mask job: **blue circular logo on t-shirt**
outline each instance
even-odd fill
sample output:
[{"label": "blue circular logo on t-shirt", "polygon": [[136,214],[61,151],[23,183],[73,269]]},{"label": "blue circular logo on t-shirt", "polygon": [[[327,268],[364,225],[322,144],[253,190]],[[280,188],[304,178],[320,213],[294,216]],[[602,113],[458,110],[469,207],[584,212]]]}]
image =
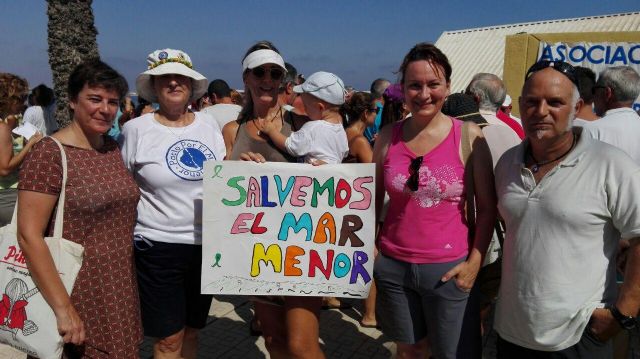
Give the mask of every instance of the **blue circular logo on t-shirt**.
[{"label": "blue circular logo on t-shirt", "polygon": [[204,162],[208,160],[216,160],[214,153],[206,145],[199,141],[186,139],[177,142],[170,146],[166,155],[166,161],[168,166],[173,173],[180,178],[187,180],[194,181],[202,180]]}]

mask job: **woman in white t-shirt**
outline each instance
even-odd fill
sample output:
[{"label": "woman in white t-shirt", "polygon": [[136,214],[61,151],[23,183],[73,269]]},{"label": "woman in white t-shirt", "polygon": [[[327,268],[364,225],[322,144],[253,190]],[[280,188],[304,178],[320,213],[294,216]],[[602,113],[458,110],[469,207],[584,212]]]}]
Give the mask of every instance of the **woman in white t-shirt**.
[{"label": "woman in white t-shirt", "polygon": [[197,331],[205,326],[213,296],[200,294],[202,222],[202,191],[203,165],[206,160],[222,160],[226,153],[220,129],[215,122],[204,120],[205,115],[187,109],[190,102],[201,97],[207,89],[207,79],[194,70],[189,56],[181,50],[165,49],[155,51],[148,56],[149,69],[138,76],[136,83],[139,96],[159,104],[159,109],[129,121],[123,127],[121,135],[122,153],[125,164],[132,173],[140,188],[141,198],[138,207],[138,217],[134,233],[135,254],[144,334],[155,338],[154,358],[174,357],[195,358],[197,353]]},{"label": "woman in white t-shirt", "polygon": [[26,123],[30,123],[37,128],[39,132],[45,135],[51,135],[59,129],[55,117],[55,102],[54,93],[52,89],[43,84],[40,84],[33,89],[31,93],[33,99],[34,105],[26,109],[23,120]]}]

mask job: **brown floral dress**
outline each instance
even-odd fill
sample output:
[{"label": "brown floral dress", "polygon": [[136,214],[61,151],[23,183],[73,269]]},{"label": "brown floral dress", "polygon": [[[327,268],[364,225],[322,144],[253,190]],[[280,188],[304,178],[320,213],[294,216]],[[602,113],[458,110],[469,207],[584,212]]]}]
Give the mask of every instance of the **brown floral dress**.
[{"label": "brown floral dress", "polygon": [[[83,347],[75,348],[81,357],[98,358],[137,358],[139,345],[142,339],[138,297],[132,249],[133,228],[136,218],[136,208],[139,197],[139,190],[130,173],[125,169],[117,144],[112,139],[105,139],[104,148],[100,151],[64,146],[68,165],[63,237],[85,247],[84,260],[71,296],[72,303],[84,322],[87,338]],[[62,173],[60,150],[51,138],[45,138],[34,146],[26,158],[19,172],[19,190],[33,191],[58,195],[61,189]],[[52,234],[54,217],[47,230]]]}]

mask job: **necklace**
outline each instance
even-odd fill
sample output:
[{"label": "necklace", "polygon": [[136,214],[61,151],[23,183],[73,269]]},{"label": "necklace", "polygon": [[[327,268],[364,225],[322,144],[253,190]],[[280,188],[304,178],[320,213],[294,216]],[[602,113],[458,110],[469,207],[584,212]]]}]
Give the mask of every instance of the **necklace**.
[{"label": "necklace", "polygon": [[[187,120],[182,122],[184,122],[184,126],[180,126],[178,127],[182,129],[180,132],[176,133],[176,132],[172,130],[172,126],[168,126],[165,122],[166,121],[176,123],[172,121],[165,118],[167,117],[159,113],[155,113],[159,116],[161,116],[162,120],[163,121],[161,121],[157,119],[156,121],[162,125],[165,128],[173,135],[180,140],[182,140],[182,136],[183,136],[187,128],[193,122],[189,123],[190,118],[189,116],[190,112],[188,112],[187,115]],[[177,126],[173,128],[178,128]]]},{"label": "necklace", "polygon": [[559,160],[567,155],[575,146],[577,141],[576,140],[576,135],[574,132],[572,135],[572,143],[569,149],[565,152],[559,156],[553,159],[545,161],[537,161],[533,155],[533,153],[529,146],[529,155],[534,162],[533,166],[532,166],[531,170],[534,174],[538,172],[540,169],[540,167],[545,165]]},{"label": "necklace", "polygon": [[164,127],[172,134],[180,140],[182,140],[182,136],[183,136],[188,126],[182,126],[182,130],[178,133],[174,132],[171,128],[171,127],[165,125]]},{"label": "necklace", "polygon": [[[252,117],[252,121],[254,126],[257,130],[257,135],[260,136],[261,136],[261,131],[257,124],[256,119]],[[270,120],[270,122],[272,121],[282,113],[282,107],[280,107],[278,111],[276,113]]]}]

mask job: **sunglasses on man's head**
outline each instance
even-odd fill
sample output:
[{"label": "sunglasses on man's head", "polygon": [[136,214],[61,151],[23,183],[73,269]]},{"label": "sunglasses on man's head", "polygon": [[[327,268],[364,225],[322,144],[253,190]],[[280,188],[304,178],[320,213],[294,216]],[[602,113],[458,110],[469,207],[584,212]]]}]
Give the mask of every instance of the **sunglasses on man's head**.
[{"label": "sunglasses on man's head", "polygon": [[[269,69],[269,72],[271,79],[276,80],[280,80],[282,79],[284,75],[284,71],[279,68],[273,67]],[[252,74],[257,78],[262,79],[265,75],[267,73],[267,69],[264,69],[266,68],[259,66],[261,67],[256,67],[252,69],[251,70]]]},{"label": "sunglasses on man's head", "polygon": [[419,186],[419,170],[423,161],[423,155],[418,157],[414,158],[411,162],[409,166],[409,171],[410,175],[406,183],[407,187],[412,191],[417,191]]},{"label": "sunglasses on man's head", "polygon": [[577,86],[578,86],[575,68],[571,65],[565,62],[561,61],[550,61],[546,60],[544,61],[540,61],[532,65],[527,72],[525,77],[525,81],[530,78],[532,74],[539,71],[550,67],[559,72],[563,74],[571,81]]}]

